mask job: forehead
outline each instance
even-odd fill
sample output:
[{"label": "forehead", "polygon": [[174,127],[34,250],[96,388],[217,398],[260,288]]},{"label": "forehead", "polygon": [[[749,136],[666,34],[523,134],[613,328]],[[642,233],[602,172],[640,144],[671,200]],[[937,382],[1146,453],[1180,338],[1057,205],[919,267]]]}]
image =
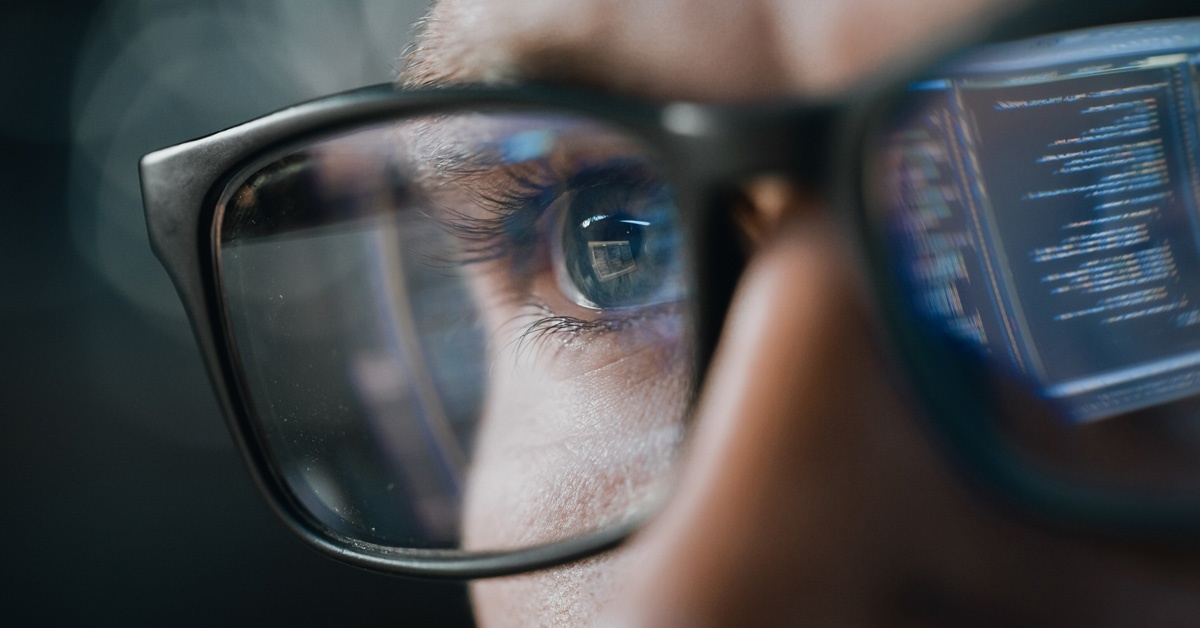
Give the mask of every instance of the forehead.
[{"label": "forehead", "polygon": [[1011,9],[1018,2],[1000,0],[576,0],[444,0],[435,5],[400,80],[413,86],[456,82],[501,82],[530,79],[577,83],[651,97],[708,100],[738,100],[790,94],[813,94],[838,90],[900,56],[949,37],[962,36],[1000,10]]}]

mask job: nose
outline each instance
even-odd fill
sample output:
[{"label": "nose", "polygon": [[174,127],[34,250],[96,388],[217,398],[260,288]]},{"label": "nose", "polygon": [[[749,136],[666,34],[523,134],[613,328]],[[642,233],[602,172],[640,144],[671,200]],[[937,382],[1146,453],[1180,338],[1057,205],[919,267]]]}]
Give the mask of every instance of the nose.
[{"label": "nose", "polygon": [[846,243],[827,217],[802,211],[779,229],[762,229],[763,236],[737,294],[698,407],[695,433],[681,487],[670,505],[635,542],[637,580],[617,618],[619,625],[672,626],[731,625],[782,625],[802,620],[824,625],[853,625],[861,607],[830,602],[861,598],[871,590],[871,573],[864,566],[873,482],[879,475],[881,435],[872,431],[880,414],[899,414],[904,403],[880,365]]},{"label": "nose", "polygon": [[621,626],[954,625],[1030,625],[1076,605],[1067,623],[1079,621],[1078,606],[1088,588],[1054,586],[1079,575],[1080,552],[995,513],[952,479],[920,426],[918,409],[880,344],[848,241],[826,212],[800,209],[765,227],[735,298],[699,403],[680,488],[665,510],[631,542],[629,580],[609,625]]}]

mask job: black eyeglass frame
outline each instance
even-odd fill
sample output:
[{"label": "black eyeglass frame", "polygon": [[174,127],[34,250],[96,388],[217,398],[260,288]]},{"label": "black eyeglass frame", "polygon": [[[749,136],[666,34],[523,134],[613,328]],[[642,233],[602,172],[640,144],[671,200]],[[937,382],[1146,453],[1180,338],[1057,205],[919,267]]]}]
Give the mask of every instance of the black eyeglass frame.
[{"label": "black eyeglass frame", "polygon": [[[607,94],[548,86],[492,87],[468,86],[409,91],[382,84],[298,105],[210,136],[151,153],[139,165],[151,245],[174,282],[189,317],[221,407],[259,487],[288,526],[320,551],[374,571],[424,577],[473,578],[512,574],[560,564],[613,548],[642,525],[640,518],[589,535],[532,548],[490,553],[385,547],[345,537],[314,519],[288,490],[252,417],[252,403],[242,384],[237,351],[220,294],[215,218],[219,197],[250,164],[300,142],[373,123],[458,109],[543,110],[578,114],[607,121],[636,134],[661,157],[676,191],[687,250],[705,253],[685,256],[703,282],[696,283],[697,374],[705,374],[744,261],[728,242],[731,225],[725,201],[738,182],[761,173],[781,174],[823,194],[863,245],[863,255],[890,338],[926,406],[933,431],[971,477],[1009,505],[1044,522],[1093,533],[1138,537],[1195,537],[1200,527],[1200,499],[1166,502],[1078,486],[1021,464],[985,426],[992,425],[983,371],[953,348],[935,343],[906,307],[880,231],[867,217],[862,183],[866,144],[876,126],[918,72],[878,80],[835,101],[738,106],[689,103],[653,103]],[[1100,25],[1200,15],[1200,11],[1162,0],[1139,4],[1108,0],[1088,3],[1083,16],[1078,2],[1054,2],[999,22],[972,43],[996,42]]]}]

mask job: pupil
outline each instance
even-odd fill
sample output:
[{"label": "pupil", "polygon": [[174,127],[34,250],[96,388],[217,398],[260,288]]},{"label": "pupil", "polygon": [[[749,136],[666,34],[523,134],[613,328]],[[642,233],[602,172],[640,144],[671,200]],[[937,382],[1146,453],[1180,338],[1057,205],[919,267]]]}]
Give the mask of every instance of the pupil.
[{"label": "pupil", "polygon": [[652,260],[647,259],[644,247],[645,231],[649,224],[624,214],[591,216],[569,226],[565,235],[564,249],[571,283],[586,305],[601,308],[617,308],[637,305],[637,299],[653,288],[646,281],[652,274]]},{"label": "pupil", "polygon": [[669,189],[659,181],[648,181],[630,174],[609,171],[593,174],[595,183],[576,181],[576,192],[564,214],[562,226],[562,246],[556,252],[556,271],[563,294],[582,306],[599,309],[622,309],[644,307],[679,298],[679,270],[675,263],[679,240],[674,218],[674,200]]},{"label": "pupil", "polygon": [[591,268],[595,276],[602,284],[638,270],[638,261],[642,255],[642,227],[629,220],[616,217],[599,217],[599,220],[590,219],[581,226],[582,238],[587,244]]}]

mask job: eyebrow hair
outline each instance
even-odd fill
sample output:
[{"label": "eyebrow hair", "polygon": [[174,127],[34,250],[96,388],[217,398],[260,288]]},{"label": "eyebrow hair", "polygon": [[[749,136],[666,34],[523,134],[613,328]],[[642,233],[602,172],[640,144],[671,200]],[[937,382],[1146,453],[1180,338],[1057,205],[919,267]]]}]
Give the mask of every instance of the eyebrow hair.
[{"label": "eyebrow hair", "polygon": [[[402,88],[432,88],[464,84],[513,85],[525,82],[544,82],[657,99],[711,100],[742,100],[768,98],[792,91],[773,19],[765,0],[747,2],[744,7],[726,10],[736,15],[736,28],[710,24],[698,37],[685,37],[670,18],[685,18],[691,3],[684,0],[665,0],[665,12],[643,10],[621,16],[639,5],[635,0],[595,1],[580,15],[553,0],[540,0],[543,5],[560,7],[545,20],[521,21],[511,18],[498,0],[438,0],[416,24],[416,36],[401,58],[395,83]],[[739,47],[736,55],[712,55],[702,43],[713,36],[735,45],[752,37],[755,45]],[[703,81],[685,69],[696,62],[697,53],[705,58]],[[726,0],[704,0],[701,4],[727,7]],[[646,54],[662,58],[662,63],[647,63]],[[756,68],[751,74],[743,71],[746,63]]]},{"label": "eyebrow hair", "polygon": [[518,82],[519,74],[498,48],[486,40],[469,43],[454,37],[453,21],[438,13],[454,8],[453,2],[438,0],[432,4],[428,12],[415,23],[416,35],[400,58],[400,68],[395,81],[396,86],[408,88],[435,88],[469,83],[510,84]]},{"label": "eyebrow hair", "polygon": [[527,82],[552,82],[559,85],[632,93],[646,92],[645,79],[626,72],[613,73],[611,49],[607,46],[581,48],[578,40],[557,38],[543,34],[533,37],[502,28],[463,29],[463,22],[469,20],[473,0],[437,0],[426,15],[416,22],[416,37],[401,56],[395,85],[405,88],[433,88],[469,84],[509,86]]},{"label": "eyebrow hair", "polygon": [[434,81],[431,70],[429,58],[431,31],[435,19],[432,15],[433,6],[413,24],[413,28],[416,32],[414,38],[407,46],[399,58],[399,70],[393,82],[398,87],[413,88],[427,86],[433,86]]}]

